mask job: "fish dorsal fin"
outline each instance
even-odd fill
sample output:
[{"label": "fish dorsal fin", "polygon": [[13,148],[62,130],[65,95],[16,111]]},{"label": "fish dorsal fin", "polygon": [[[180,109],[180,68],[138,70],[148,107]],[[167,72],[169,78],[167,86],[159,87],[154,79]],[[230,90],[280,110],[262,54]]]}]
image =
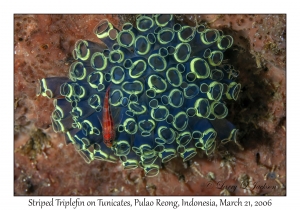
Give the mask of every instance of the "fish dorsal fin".
[{"label": "fish dorsal fin", "polygon": [[123,115],[125,114],[120,115],[121,111],[120,110],[124,107],[118,107],[110,106],[111,110],[112,120],[113,120],[114,128],[115,129],[119,126],[124,116]]},{"label": "fish dorsal fin", "polygon": [[100,118],[98,114],[97,117],[101,126],[101,130],[103,127],[102,120]]}]

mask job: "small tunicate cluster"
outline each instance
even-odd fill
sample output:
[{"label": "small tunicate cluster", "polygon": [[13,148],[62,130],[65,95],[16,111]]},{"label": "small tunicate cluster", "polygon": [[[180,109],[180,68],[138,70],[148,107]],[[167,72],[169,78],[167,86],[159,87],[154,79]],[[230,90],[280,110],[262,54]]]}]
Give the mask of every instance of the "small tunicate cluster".
[{"label": "small tunicate cluster", "polygon": [[[236,141],[237,128],[224,118],[229,112],[223,100],[237,100],[241,85],[234,81],[238,75],[238,71],[228,64],[223,64],[223,52],[232,46],[233,38],[219,30],[207,28],[203,25],[189,26],[176,23],[173,15],[140,15],[136,17],[136,28],[130,23],[125,23],[120,31],[107,20],[101,20],[94,30],[95,35],[100,39],[102,43],[97,43],[86,40],[77,40],[73,54],[75,61],[70,67],[68,77],[57,77],[40,79],[40,94],[49,98],[54,98],[54,109],[51,118],[54,131],[64,133],[67,144],[71,142],[88,163],[95,159],[114,162],[120,160],[125,169],[143,168],[147,176],[154,176],[158,174],[162,164],[179,155],[186,162],[196,155],[199,149],[211,154],[215,149],[217,141],[224,143],[231,141]],[[106,125],[103,118],[104,102],[107,93],[116,136],[111,147],[107,147],[103,141],[102,127]]]}]

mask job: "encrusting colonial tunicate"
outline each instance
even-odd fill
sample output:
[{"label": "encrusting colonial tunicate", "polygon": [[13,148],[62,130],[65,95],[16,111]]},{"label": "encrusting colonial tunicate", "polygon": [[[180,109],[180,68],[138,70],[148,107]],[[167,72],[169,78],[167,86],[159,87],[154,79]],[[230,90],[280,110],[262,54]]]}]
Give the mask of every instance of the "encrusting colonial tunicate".
[{"label": "encrusting colonial tunicate", "polygon": [[95,159],[114,162],[121,160],[125,169],[133,169],[139,166],[143,168],[147,176],[154,176],[158,174],[162,163],[166,163],[178,155],[182,156],[183,161],[187,161],[197,154],[197,147],[209,154],[215,150],[216,141],[227,142],[236,140],[237,128],[225,119],[228,111],[223,99],[236,100],[240,91],[241,85],[234,81],[239,72],[230,65],[223,63],[223,52],[232,46],[233,38],[219,30],[207,28],[203,25],[189,26],[182,26],[174,20],[174,15],[139,15],[136,19],[136,28],[130,23],[125,23],[120,31],[107,20],[103,20],[94,28],[94,33],[105,45],[85,40],[80,40],[76,42],[73,54],[75,61],[69,68],[69,77],[57,77],[40,79],[40,94],[49,98],[54,98],[54,109],[51,119],[54,131],[64,133],[67,144],[71,142],[88,164]]}]

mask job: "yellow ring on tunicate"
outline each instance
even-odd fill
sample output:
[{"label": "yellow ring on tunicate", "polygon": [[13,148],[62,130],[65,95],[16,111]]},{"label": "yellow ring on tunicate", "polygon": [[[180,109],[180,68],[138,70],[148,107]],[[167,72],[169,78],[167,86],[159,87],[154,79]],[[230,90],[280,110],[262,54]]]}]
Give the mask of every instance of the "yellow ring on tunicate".
[{"label": "yellow ring on tunicate", "polygon": [[[69,76],[71,80],[75,82],[77,80],[81,80],[85,79],[86,75],[86,69],[82,63],[81,62],[77,62],[77,61],[73,63],[72,63],[69,69]],[[83,70],[81,77],[80,75],[79,77],[75,76],[75,68],[77,65],[81,65]]]},{"label": "yellow ring on tunicate", "polygon": [[[223,84],[216,81],[212,82],[209,85],[209,91],[207,92],[207,96],[210,100],[219,101],[221,98],[223,94]],[[217,97],[214,98],[211,92],[213,92],[213,88],[216,86],[218,86],[216,85],[220,86],[220,91]]]},{"label": "yellow ring on tunicate", "polygon": [[[125,92],[129,94],[135,94],[137,95],[143,92],[144,87],[142,82],[138,80],[136,80],[132,82],[124,81],[126,82],[122,83],[121,89]],[[140,90],[127,90],[123,87],[126,85],[131,83],[138,83],[140,86]]]},{"label": "yellow ring on tunicate", "polygon": [[[120,140],[116,142],[116,146],[114,147],[115,151],[115,154],[118,156],[125,156],[129,154],[130,150],[130,143],[129,145],[128,141],[124,140]],[[125,146],[125,150],[124,148]],[[120,147],[122,148],[119,148]]]},{"label": "yellow ring on tunicate", "polygon": [[[164,71],[166,69],[167,65],[166,59],[162,56],[159,54],[151,54],[148,59],[148,63],[154,71],[159,72]],[[156,69],[152,64],[150,61],[151,57],[152,58],[154,57],[159,57],[163,63],[163,68],[159,69]]]},{"label": "yellow ring on tunicate", "polygon": [[[192,139],[191,133],[188,131],[183,131],[185,132],[180,132],[176,138],[176,142],[180,145],[183,145],[184,146],[188,144]],[[188,136],[189,138],[190,139],[186,142],[181,142],[182,137],[185,137],[183,136]]]},{"label": "yellow ring on tunicate", "polygon": [[[176,157],[176,150],[171,148],[166,148],[161,152],[159,153],[159,157],[161,158],[163,163],[165,163]],[[164,156],[163,158],[163,154],[166,154],[165,158]]]},{"label": "yellow ring on tunicate", "polygon": [[[148,82],[149,89],[154,89],[156,93],[160,93],[164,92],[167,88],[167,84],[165,80],[160,77],[156,75],[150,75],[152,76],[148,77],[147,84]],[[159,89],[153,84],[152,84],[151,80],[154,76],[155,77],[161,81],[164,85],[165,87],[163,89]]]},{"label": "yellow ring on tunicate", "polygon": [[[121,90],[117,89],[116,89],[112,91],[109,98],[109,104],[111,104],[113,106],[117,106],[121,105],[121,100],[123,97],[123,92]],[[114,94],[118,92],[120,95],[119,100],[115,103],[113,103],[111,99]]]},{"label": "yellow ring on tunicate", "polygon": [[135,40],[135,46],[133,47],[137,48],[136,44],[139,39],[145,39],[147,43],[147,46],[145,51],[144,52],[136,51],[137,54],[142,55],[146,55],[150,50],[151,45],[150,44],[148,40],[145,36],[140,36],[142,35],[138,36]]},{"label": "yellow ring on tunicate", "polygon": [[126,156],[126,161],[122,161],[122,166],[123,164],[124,169],[134,169],[138,167],[138,161],[135,159],[127,159],[127,158]]},{"label": "yellow ring on tunicate", "polygon": [[[40,94],[45,97],[50,98],[54,97],[53,96],[53,94],[51,90],[49,89],[48,88],[47,83],[45,79],[45,78],[42,79],[38,81],[40,82],[39,89],[39,94]],[[47,93],[48,91],[48,95]]]},{"label": "yellow ring on tunicate", "polygon": [[[189,59],[191,52],[191,48],[190,44],[186,43],[182,43],[178,44],[175,48],[174,58],[177,62],[181,63],[185,62]],[[187,46],[188,50],[188,52],[189,52],[185,58],[186,59],[181,60],[181,58],[180,60],[177,53],[180,47],[184,45]]]},{"label": "yellow ring on tunicate", "polygon": [[[182,75],[178,70],[177,68],[173,67],[172,67],[168,69],[166,73],[166,76],[167,80],[169,83],[170,84],[175,87],[179,87],[182,83]],[[178,84],[175,84],[173,79],[173,82],[172,80],[169,76],[169,73],[172,71],[174,71],[177,75],[179,80]]]},{"label": "yellow ring on tunicate", "polygon": [[[138,127],[135,120],[132,118],[128,118],[123,122],[124,130],[129,134],[135,134],[137,132],[138,128]],[[128,130],[126,125],[131,122],[132,122],[133,122],[135,126],[133,131]]]},{"label": "yellow ring on tunicate", "polygon": [[[103,84],[104,77],[102,72],[93,72],[90,74],[89,75],[87,79],[87,81],[92,88],[97,88],[99,84]],[[98,83],[96,84],[91,83],[91,79],[93,75],[99,75]]]},{"label": "yellow ring on tunicate", "polygon": [[[129,69],[129,74],[131,78],[139,78],[144,73],[147,68],[147,64],[144,60],[140,59],[141,60],[138,60],[133,63],[132,64],[130,68]],[[135,75],[132,75],[132,71],[133,71],[135,66],[137,66],[139,62],[142,62],[144,65],[144,67],[142,71]]]},{"label": "yellow ring on tunicate", "polygon": [[226,138],[221,140],[221,143],[224,144],[228,143],[230,141],[234,141],[236,143],[237,138],[236,140],[238,129],[233,129],[230,133],[230,135]]},{"label": "yellow ring on tunicate", "polygon": [[[88,103],[93,109],[96,109],[101,106],[101,99],[99,95],[95,94],[93,94],[90,98],[89,96]],[[95,99],[93,102],[93,103],[92,105],[92,100]],[[96,103],[96,105],[93,104]]]},{"label": "yellow ring on tunicate", "polygon": [[[105,38],[109,36],[109,31],[113,29],[113,26],[108,20],[104,19],[106,20],[102,20],[94,29],[94,34],[100,39],[101,39]],[[99,33],[97,33],[96,29],[100,27],[100,26],[104,24],[107,23],[107,27],[104,29],[106,30],[104,30]]]},{"label": "yellow ring on tunicate", "polygon": [[[182,91],[181,91],[178,89],[174,89],[170,91],[169,95],[170,101],[169,99],[169,104],[173,107],[178,108],[182,106],[184,102],[184,99]],[[172,100],[173,95],[177,92],[178,93],[180,93],[181,97],[182,95],[180,103],[177,105],[174,104]]]},{"label": "yellow ring on tunicate", "polygon": [[[51,115],[53,119],[53,120],[58,121],[56,120],[61,120],[61,119],[66,117],[66,114],[69,114],[67,113],[65,113],[63,109],[60,107],[56,105],[55,106],[54,104],[55,108]],[[58,113],[59,115],[59,116],[57,115]],[[56,98],[55,101],[57,100]]]},{"label": "yellow ring on tunicate", "polygon": [[[128,48],[126,47],[131,47],[135,42],[135,34],[130,30],[122,30],[122,31],[118,33],[117,37],[117,41],[120,46],[123,47]],[[131,40],[130,44],[127,45],[122,43],[120,39],[122,34],[124,33],[129,33],[131,35],[132,39],[132,42]]]},{"label": "yellow ring on tunicate", "polygon": [[[210,128],[206,130],[203,133],[202,138],[200,138],[198,142],[197,141],[195,145],[197,148],[201,148],[201,149],[206,151],[206,152],[211,149],[212,149],[213,146],[215,142],[215,139],[217,135],[216,131],[212,128]],[[204,143],[203,138],[207,135],[209,134],[210,133],[208,140]]]},{"label": "yellow ring on tunicate", "polygon": [[[189,85],[185,88],[184,89],[183,93],[184,91],[184,97],[188,99],[191,99],[195,97],[199,94],[199,89],[197,85],[195,84],[187,84]],[[187,91],[189,87],[196,87],[198,91],[198,93],[193,95],[187,95]]]},{"label": "yellow ring on tunicate", "polygon": [[[217,41],[218,40],[220,35],[219,34],[218,30],[214,29],[205,29],[201,34],[200,32],[200,37],[202,42],[206,45],[209,45]],[[210,31],[214,32],[216,37],[211,41],[208,41],[206,35],[208,32],[212,32]]]},{"label": "yellow ring on tunicate", "polygon": [[[183,158],[183,161],[187,161],[189,160],[197,154],[196,149],[197,148],[184,148],[184,152],[180,154],[181,158]],[[191,153],[186,157],[184,157],[186,153]]]},{"label": "yellow ring on tunicate", "polygon": [[[221,50],[225,50],[231,47],[233,43],[233,39],[232,36],[228,35],[224,35],[226,36],[222,36],[218,39],[217,44],[218,48]],[[224,38],[228,39],[229,43],[229,45],[225,47],[222,47],[221,44],[222,39],[224,39]]]},{"label": "yellow ring on tunicate", "polygon": [[[125,77],[125,73],[123,68],[120,66],[114,66],[111,70],[111,81],[115,84],[119,84],[123,82]],[[118,80],[114,79],[113,74],[114,76],[114,73],[117,68],[120,68],[122,70],[123,74],[123,77],[122,75],[121,79]]]},{"label": "yellow ring on tunicate", "polygon": [[166,26],[173,18],[173,16],[171,13],[169,20],[168,21],[164,23],[160,23],[158,20],[158,17],[161,15],[155,15],[155,21],[157,25],[157,26],[162,27]]},{"label": "yellow ring on tunicate", "polygon": [[[196,110],[196,115],[199,117],[207,118],[210,114],[210,110],[209,101],[207,99],[203,98],[198,98],[200,99],[197,99],[194,105],[194,107]],[[202,115],[199,111],[198,109],[200,106],[201,102],[204,102],[206,105],[206,110],[205,114]]]},{"label": "yellow ring on tunicate", "polygon": [[208,48],[203,52],[203,55],[201,55],[205,58],[209,58],[211,55],[211,50],[212,49]]},{"label": "yellow ring on tunicate", "polygon": [[79,151],[77,150],[82,150],[87,149],[86,144],[76,135],[73,137],[78,140],[77,141],[79,141],[83,144],[81,145],[76,144],[76,141],[75,141],[74,145],[76,150]]},{"label": "yellow ring on tunicate", "polygon": [[[169,110],[164,106],[160,105],[155,109],[151,109],[151,110],[150,114],[153,119],[157,121],[161,121],[165,120],[168,116],[169,114]],[[154,116],[155,112],[159,110],[159,109],[167,111],[166,112],[166,113],[165,117],[161,118],[157,118]]]},{"label": "yellow ring on tunicate", "polygon": [[[139,115],[144,113],[148,110],[147,109],[145,105],[141,105],[137,102],[131,101],[128,105],[128,109],[134,113],[135,115]],[[132,107],[134,105],[139,105],[137,106],[142,107],[143,110],[139,112],[135,111]]]},{"label": "yellow ring on tunicate", "polygon": [[[180,30],[177,32],[179,40],[184,43],[189,42],[195,37],[196,31],[194,27],[188,26],[182,26]],[[192,30],[192,35],[190,36],[186,39],[183,38],[181,34],[181,32],[185,29],[186,29],[189,28]]]},{"label": "yellow ring on tunicate", "polygon": [[[147,119],[149,120],[143,120],[139,121],[138,126],[141,131],[144,132],[144,131],[149,132],[149,136],[150,134],[154,129],[155,127],[155,121],[151,119]],[[150,130],[147,130],[143,128],[141,124],[145,122],[146,122],[146,121],[151,123],[153,125]]]},{"label": "yellow ring on tunicate", "polygon": [[[223,59],[223,53],[220,51],[213,51],[212,53],[211,51],[210,57],[208,57],[209,64],[213,66],[218,66],[222,63]],[[215,63],[212,58],[214,58],[212,57],[216,55],[219,54],[221,59],[219,59],[221,60],[217,62],[219,63]]]},{"label": "yellow ring on tunicate", "polygon": [[51,119],[53,129],[55,133],[60,132],[66,132],[64,126],[61,122],[60,120],[56,120],[58,121],[54,120],[51,116],[50,120]]},{"label": "yellow ring on tunicate", "polygon": [[141,155],[141,165],[149,165],[154,163],[158,157],[157,155],[156,157],[156,153],[155,151],[151,151],[151,154],[149,155]]},{"label": "yellow ring on tunicate", "polygon": [[94,156],[92,152],[91,152],[87,149],[83,150],[78,151],[78,152],[82,158],[83,158],[85,162],[89,164],[90,162],[94,160]]},{"label": "yellow ring on tunicate", "polygon": [[[190,63],[190,68],[192,72],[196,75],[198,79],[207,79],[205,78],[209,77],[210,73],[210,68],[208,64],[204,59],[200,58],[194,58]],[[206,73],[203,75],[199,74],[197,70],[195,68],[195,66],[194,66],[197,61],[199,61],[203,62],[205,67]]]},{"label": "yellow ring on tunicate", "polygon": [[170,142],[167,143],[169,144],[170,144],[176,139],[173,137],[176,137],[176,135],[175,131],[171,128],[169,128],[165,126],[160,126],[157,131],[158,135],[161,139],[163,139],[167,142],[167,139],[164,138],[161,132],[166,129],[169,129],[171,131],[172,135],[172,137],[170,138],[174,139]]},{"label": "yellow ring on tunicate", "polygon": [[67,137],[71,140],[71,141],[73,145],[75,141],[73,137],[69,131],[66,132]]},{"label": "yellow ring on tunicate", "polygon": [[[211,79],[219,81],[223,79],[224,78],[224,74],[221,70],[215,69],[214,68],[211,72],[210,77]],[[217,74],[220,74],[220,78],[215,78],[217,77],[213,76]]]},{"label": "yellow ring on tunicate", "polygon": [[[168,28],[164,28],[160,30],[157,35],[157,39],[159,42],[159,43],[164,45],[169,43],[172,42],[173,38],[174,39],[175,34],[173,30],[174,29]],[[168,32],[172,33],[172,36],[170,40],[169,41],[165,41],[161,39],[161,34],[164,32]]]},{"label": "yellow ring on tunicate", "polygon": [[[236,100],[239,94],[241,88],[241,84],[237,83],[233,81],[233,82],[230,83],[227,89],[227,92],[225,94],[228,99],[232,99]],[[233,95],[228,92],[233,88],[234,88],[233,91]]]},{"label": "yellow ring on tunicate", "polygon": [[[90,64],[91,62],[91,67],[97,70],[102,71],[100,70],[105,70],[107,66],[107,57],[105,57],[103,53],[99,52],[95,52],[92,56],[91,59]],[[100,68],[96,68],[94,61],[96,56],[100,56],[102,58],[103,62],[103,66]]]},{"label": "yellow ring on tunicate", "polygon": [[[73,53],[73,56],[76,61],[77,59],[78,58],[84,61],[88,59],[90,56],[90,50],[86,47],[88,47],[88,42],[85,40],[78,40],[75,44],[75,48],[73,52],[75,52],[76,54],[76,55]],[[80,52],[81,44],[83,44],[86,48],[87,52],[85,56],[82,56]]]},{"label": "yellow ring on tunicate", "polygon": [[150,164],[152,165],[144,165],[144,171],[146,176],[148,177],[152,177],[156,176],[159,172],[159,166],[155,164]]},{"label": "yellow ring on tunicate", "polygon": [[[65,83],[61,85],[60,90],[61,95],[63,95],[67,98],[70,98],[73,94],[73,86],[71,84]],[[63,90],[66,86],[67,87],[69,91],[69,93],[67,94],[62,94],[61,88],[62,89],[63,87]]]},{"label": "yellow ring on tunicate", "polygon": [[[112,50],[111,52],[110,50],[109,57],[109,61],[112,63],[122,63],[124,59],[124,52],[121,50]],[[120,56],[120,58],[116,61],[112,60],[112,54],[114,53],[118,53]]]},{"label": "yellow ring on tunicate", "polygon": [[[83,123],[85,123],[89,125],[91,129],[91,132],[90,130],[89,135],[95,134],[96,135],[100,135],[100,133],[101,133],[99,129],[93,126],[92,122],[88,121],[89,120],[84,120]],[[98,132],[95,132],[96,131]]]},{"label": "yellow ring on tunicate", "polygon": [[[188,124],[188,118],[187,114],[183,111],[181,111],[177,113],[174,117],[174,122],[173,120],[172,125],[179,131],[183,131],[185,128],[186,130],[186,128]],[[185,124],[180,128],[176,125],[176,119],[180,117],[182,115],[184,115],[186,118]]]},{"label": "yellow ring on tunicate", "polygon": [[[145,32],[154,26],[154,22],[152,18],[145,16],[138,16],[136,22],[137,29],[142,32]],[[149,28],[145,29],[141,29],[139,26],[140,21],[142,20],[145,19],[151,21],[151,26]]]},{"label": "yellow ring on tunicate", "polygon": [[[83,87],[79,85],[80,89],[80,94],[78,94],[80,95],[76,94],[79,98],[83,98],[85,96],[86,92],[85,88],[83,88]],[[73,84],[73,89],[75,87]],[[74,92],[75,94],[75,91]]]},{"label": "yellow ring on tunicate", "polygon": [[[226,117],[228,113],[228,110],[224,103],[222,103],[218,101],[214,101],[210,106],[210,112],[218,119],[222,119]],[[218,116],[215,112],[215,107],[219,105],[222,105],[224,109],[224,112],[219,115]]]}]

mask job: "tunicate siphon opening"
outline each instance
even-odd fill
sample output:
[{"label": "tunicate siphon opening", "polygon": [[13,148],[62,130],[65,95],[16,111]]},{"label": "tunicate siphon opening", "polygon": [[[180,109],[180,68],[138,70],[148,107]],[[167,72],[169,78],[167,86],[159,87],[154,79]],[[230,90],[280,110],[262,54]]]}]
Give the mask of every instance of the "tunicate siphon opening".
[{"label": "tunicate siphon opening", "polygon": [[194,37],[195,35],[195,29],[193,27],[189,26],[183,26],[180,32],[178,32],[179,39],[183,42],[187,42],[191,41]]},{"label": "tunicate siphon opening", "polygon": [[91,60],[91,65],[94,69],[99,70],[104,70],[106,68],[107,64],[107,58],[102,54],[104,53],[97,52],[93,54]]},{"label": "tunicate siphon opening", "polygon": [[158,54],[152,54],[148,59],[148,63],[152,68],[155,71],[161,71],[165,70],[167,66],[167,62],[166,62],[165,58]]},{"label": "tunicate siphon opening", "polygon": [[139,16],[136,21],[137,29],[142,32],[145,32],[152,28],[154,25],[154,20],[153,22],[152,18],[145,16]]},{"label": "tunicate siphon opening", "polygon": [[150,98],[154,98],[156,95],[156,93],[154,89],[150,89],[146,90],[146,95]]},{"label": "tunicate siphon opening", "polygon": [[186,128],[188,124],[188,117],[185,112],[182,111],[178,113],[174,116],[173,126],[178,130],[181,131],[185,129],[186,129]]},{"label": "tunicate siphon opening", "polygon": [[111,79],[114,84],[120,84],[122,81],[123,83],[123,81],[125,77],[125,73],[123,68],[119,66],[116,66],[112,68],[111,71]]},{"label": "tunicate siphon opening", "polygon": [[161,101],[163,105],[168,105],[169,103],[169,97],[165,95],[164,95],[161,97]]},{"label": "tunicate siphon opening", "polygon": [[203,59],[199,58],[195,58],[191,61],[190,65],[191,71],[194,72],[198,79],[203,79],[207,78],[210,74],[210,69],[208,63]]},{"label": "tunicate siphon opening", "polygon": [[168,28],[163,28],[165,29],[160,30],[157,35],[157,38],[160,43],[163,44],[163,45],[168,44],[173,40],[175,35],[172,29]]},{"label": "tunicate siphon opening", "polygon": [[174,119],[174,116],[171,114],[169,114],[166,120],[167,123],[169,124],[173,123]]},{"label": "tunicate siphon opening", "polygon": [[186,43],[181,43],[176,46],[176,50],[174,54],[174,57],[176,61],[180,63],[185,62],[189,59],[191,52],[191,48],[190,44]]},{"label": "tunicate siphon opening", "polygon": [[166,26],[169,22],[170,21],[172,20],[173,15],[167,14],[163,14],[161,15],[157,15],[156,18],[156,24],[161,27],[162,27]]},{"label": "tunicate siphon opening", "polygon": [[222,63],[223,59],[223,53],[220,51],[214,51],[210,54],[212,55],[208,58],[208,60],[210,64],[210,65],[214,66],[218,66]]},{"label": "tunicate siphon opening", "polygon": [[179,87],[182,83],[182,75],[176,68],[172,67],[168,69],[166,73],[166,76],[168,83],[175,87]]},{"label": "tunicate siphon opening", "polygon": [[133,32],[131,31],[120,31],[118,35],[117,40],[120,45],[120,46],[125,47],[129,47],[133,45],[135,41],[135,36]]},{"label": "tunicate siphon opening", "polygon": [[156,109],[158,107],[158,103],[157,99],[153,99],[149,102],[149,106],[154,109]]}]

